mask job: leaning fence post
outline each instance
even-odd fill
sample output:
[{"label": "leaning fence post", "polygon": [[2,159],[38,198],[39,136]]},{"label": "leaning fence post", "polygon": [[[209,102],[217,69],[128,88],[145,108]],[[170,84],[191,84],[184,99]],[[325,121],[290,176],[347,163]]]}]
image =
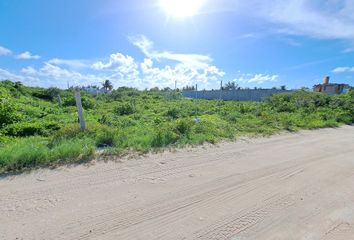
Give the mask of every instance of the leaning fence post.
[{"label": "leaning fence post", "polygon": [[196,84],[195,91],[195,98],[198,99],[198,84]]},{"label": "leaning fence post", "polygon": [[219,98],[221,102],[222,99],[223,85],[223,81],[221,81],[220,86],[220,95]]},{"label": "leaning fence post", "polygon": [[78,114],[81,129],[83,132],[86,128],[86,125],[83,113],[82,103],[81,99],[80,90],[78,89],[76,89],[75,93],[75,97],[76,103]]},{"label": "leaning fence post", "polygon": [[59,106],[62,106],[62,100],[60,95],[58,95],[58,102]]}]

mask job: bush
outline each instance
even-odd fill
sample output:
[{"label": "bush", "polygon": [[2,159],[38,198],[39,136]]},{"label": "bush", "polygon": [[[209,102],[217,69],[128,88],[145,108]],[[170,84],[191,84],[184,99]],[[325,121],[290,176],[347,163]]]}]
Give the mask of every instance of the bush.
[{"label": "bush", "polygon": [[8,124],[10,124],[20,120],[20,116],[16,111],[15,105],[12,103],[10,99],[6,98],[1,98],[0,101],[0,127],[2,127]]},{"label": "bush", "polygon": [[99,124],[93,123],[88,123],[87,125],[87,129],[84,131],[82,131],[79,125],[80,124],[68,124],[63,127],[57,131],[56,132],[52,137],[51,144],[55,144],[63,140],[65,140],[77,138],[83,138],[88,137],[95,138],[95,137],[99,131],[105,128],[105,127]]},{"label": "bush", "polygon": [[274,109],[280,112],[294,112],[299,109],[314,110],[319,107],[328,106],[330,101],[331,97],[325,94],[308,92],[302,91],[292,93],[276,94],[266,99],[266,103]]},{"label": "bush", "polygon": [[133,114],[137,112],[135,104],[131,103],[122,103],[118,105],[114,108],[114,112],[118,115],[121,116],[125,115],[129,115]]},{"label": "bush", "polygon": [[192,120],[188,119],[183,119],[178,121],[177,120],[176,130],[178,134],[184,135],[188,136],[190,133],[193,127],[194,123]]},{"label": "bush", "polygon": [[177,142],[179,138],[177,134],[172,131],[171,129],[167,128],[159,128],[155,130],[155,132],[154,136],[152,140],[151,146],[155,148],[165,147],[165,146],[176,143]]},{"label": "bush", "polygon": [[25,137],[38,135],[43,136],[47,136],[51,133],[59,129],[60,128],[58,124],[53,122],[42,123],[38,122],[31,123],[27,122],[20,122],[12,124],[11,124],[4,128],[7,135],[12,136],[21,137]]},{"label": "bush", "polygon": [[51,87],[53,88],[43,89],[37,89],[33,91],[32,91],[31,95],[40,99],[46,100],[48,101],[52,101],[58,97],[58,96],[61,92],[61,90],[57,88]]},{"label": "bush", "polygon": [[106,128],[104,128],[98,132],[96,138],[96,146],[99,147],[112,147],[115,145],[116,141],[116,136],[118,135],[118,131],[117,131],[114,129]]},{"label": "bush", "polygon": [[166,113],[166,116],[172,118],[172,119],[176,119],[180,117],[181,116],[181,112],[180,109],[173,107],[174,108],[170,108]]},{"label": "bush", "polygon": [[[85,109],[92,109],[96,106],[95,105],[94,101],[90,98],[86,96],[81,96],[82,107]],[[76,106],[76,101],[74,97],[75,96],[71,96],[64,99],[63,106]]]},{"label": "bush", "polygon": [[78,139],[76,138],[74,139],[64,140],[60,142],[51,149],[49,151],[49,158],[50,162],[58,162],[70,160],[71,161],[79,161],[86,160],[93,156],[95,152],[95,145],[93,140],[89,138],[82,138]]}]

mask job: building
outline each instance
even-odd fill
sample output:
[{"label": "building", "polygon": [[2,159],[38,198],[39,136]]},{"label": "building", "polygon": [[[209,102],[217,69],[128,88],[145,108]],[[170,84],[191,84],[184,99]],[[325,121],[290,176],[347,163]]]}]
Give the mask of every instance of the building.
[{"label": "building", "polygon": [[314,86],[313,89],[314,92],[320,92],[330,94],[342,94],[346,92],[349,88],[349,86],[348,84],[344,84],[330,83],[330,77],[328,76],[327,75],[324,79],[324,80],[323,84],[319,84]]},{"label": "building", "polygon": [[107,89],[97,87],[95,86],[86,86],[88,87],[83,87],[82,90],[83,90],[90,94],[95,95],[107,93],[111,92],[106,90]]}]

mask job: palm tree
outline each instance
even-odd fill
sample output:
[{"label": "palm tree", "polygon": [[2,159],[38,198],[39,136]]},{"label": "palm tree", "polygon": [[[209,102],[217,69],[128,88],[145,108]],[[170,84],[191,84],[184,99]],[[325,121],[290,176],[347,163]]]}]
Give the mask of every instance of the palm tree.
[{"label": "palm tree", "polygon": [[102,85],[106,92],[111,91],[113,89],[113,85],[110,80],[105,80],[102,84]]}]

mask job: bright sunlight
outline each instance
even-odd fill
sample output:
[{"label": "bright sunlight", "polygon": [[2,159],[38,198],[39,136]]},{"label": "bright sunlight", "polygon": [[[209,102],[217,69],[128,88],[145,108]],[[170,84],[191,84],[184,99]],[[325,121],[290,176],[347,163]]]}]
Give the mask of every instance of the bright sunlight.
[{"label": "bright sunlight", "polygon": [[193,16],[196,15],[202,6],[204,4],[205,0],[160,0],[160,4],[161,6],[166,12],[169,16],[176,17],[180,18]]}]

